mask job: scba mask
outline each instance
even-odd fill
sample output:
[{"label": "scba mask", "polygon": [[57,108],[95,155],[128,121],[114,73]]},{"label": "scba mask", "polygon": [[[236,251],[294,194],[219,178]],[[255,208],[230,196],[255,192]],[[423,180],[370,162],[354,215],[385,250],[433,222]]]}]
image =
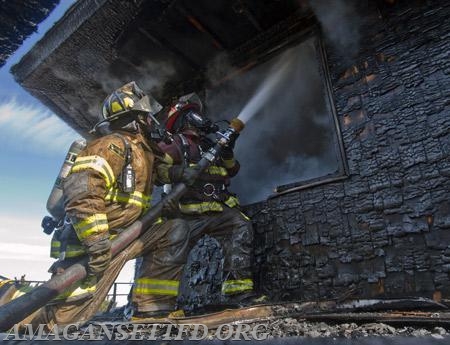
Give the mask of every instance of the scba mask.
[{"label": "scba mask", "polygon": [[194,127],[207,134],[219,131],[219,127],[215,124],[208,118],[202,116],[196,112],[191,110],[185,116],[185,120],[189,127]]}]

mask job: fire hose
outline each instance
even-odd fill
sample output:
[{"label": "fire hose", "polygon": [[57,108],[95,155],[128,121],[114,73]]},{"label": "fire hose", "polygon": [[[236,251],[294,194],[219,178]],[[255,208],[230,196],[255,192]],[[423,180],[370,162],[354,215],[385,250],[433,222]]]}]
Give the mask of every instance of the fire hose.
[{"label": "fire hose", "polygon": [[[87,276],[87,267],[88,259],[86,258],[69,267],[62,273],[54,276],[43,284],[36,287],[29,292],[19,297],[0,307],[0,332],[5,332],[21,321],[26,317],[45,305],[75,283],[83,279]],[[115,238],[112,242],[111,252],[113,257],[123,250],[146,231],[152,231],[152,225],[161,214],[164,206],[169,202],[178,200],[187,190],[188,186],[183,183],[179,183],[173,188],[171,192],[155,205],[143,216],[128,227]],[[217,140],[216,144],[203,154],[201,159],[198,163],[197,173],[195,179],[199,176],[201,172],[208,168],[219,155],[222,148],[232,141],[237,134],[244,128],[244,123],[238,119],[233,119],[228,129],[222,133],[218,132],[220,136]]]}]

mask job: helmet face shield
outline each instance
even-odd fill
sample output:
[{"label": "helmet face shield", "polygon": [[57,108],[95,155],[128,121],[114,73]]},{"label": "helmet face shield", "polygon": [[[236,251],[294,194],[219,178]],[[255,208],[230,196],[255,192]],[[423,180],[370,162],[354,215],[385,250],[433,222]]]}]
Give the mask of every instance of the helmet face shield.
[{"label": "helmet face shield", "polygon": [[134,104],[133,108],[130,110],[134,110],[141,111],[147,113],[151,116],[153,116],[160,112],[163,107],[153,97],[149,95],[145,95],[145,96],[141,98],[138,102]]},{"label": "helmet face shield", "polygon": [[198,109],[196,110],[200,113],[202,113],[203,109],[203,105],[201,100],[199,96],[195,93],[190,93],[179,98],[178,102],[181,104],[189,104],[196,105]]}]

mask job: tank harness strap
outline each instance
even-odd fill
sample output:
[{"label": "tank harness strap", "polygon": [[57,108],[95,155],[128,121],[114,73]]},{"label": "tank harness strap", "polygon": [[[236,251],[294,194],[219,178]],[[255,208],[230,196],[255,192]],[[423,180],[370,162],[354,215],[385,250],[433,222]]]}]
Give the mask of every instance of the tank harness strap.
[{"label": "tank harness strap", "polygon": [[122,135],[118,133],[114,133],[113,135],[121,139],[124,145],[125,149],[125,161],[124,166],[125,166],[131,163],[132,159],[132,149],[130,144],[128,140]]},{"label": "tank harness strap", "polygon": [[181,148],[181,150],[185,166],[189,166],[190,160],[190,156],[189,143],[186,137],[182,134],[178,134],[178,136],[180,139],[182,143]]},{"label": "tank harness strap", "polygon": [[131,165],[132,159],[132,149],[130,144],[128,140],[122,135],[118,133],[114,133],[114,137],[115,136],[121,139],[124,145],[125,149],[125,161],[120,175],[118,179],[119,187],[122,192],[130,193],[134,192],[135,188],[135,174],[134,170]]}]

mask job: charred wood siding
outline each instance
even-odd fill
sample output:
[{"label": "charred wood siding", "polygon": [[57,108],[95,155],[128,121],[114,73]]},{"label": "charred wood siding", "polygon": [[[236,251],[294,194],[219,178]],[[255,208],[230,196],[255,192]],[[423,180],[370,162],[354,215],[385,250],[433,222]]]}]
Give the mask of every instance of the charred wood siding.
[{"label": "charred wood siding", "polygon": [[24,0],[20,1],[2,1],[1,5],[0,20],[0,67],[4,65],[6,61],[19,47],[27,37],[37,30],[37,25],[44,20],[59,2],[59,0]]},{"label": "charred wood siding", "polygon": [[333,92],[349,167],[349,177],[345,181],[320,186],[282,196],[248,207],[247,211],[253,216],[256,229],[256,274],[259,285],[276,300],[313,299],[343,297],[350,295],[357,297],[381,296],[388,297],[418,295],[439,298],[450,298],[450,113],[449,109],[450,89],[450,4],[446,1],[404,2],[380,11],[374,10],[366,17],[358,56],[352,64],[336,54],[328,43],[326,47]]}]

